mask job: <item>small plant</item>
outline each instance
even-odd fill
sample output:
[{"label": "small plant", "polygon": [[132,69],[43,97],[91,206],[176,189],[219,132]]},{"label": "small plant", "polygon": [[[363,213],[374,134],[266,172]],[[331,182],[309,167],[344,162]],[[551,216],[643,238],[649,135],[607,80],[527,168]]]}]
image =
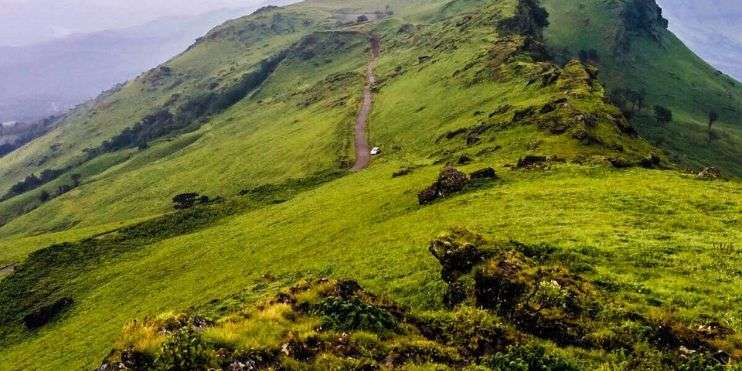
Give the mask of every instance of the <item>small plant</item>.
[{"label": "small plant", "polygon": [[544,308],[559,307],[565,307],[567,302],[569,299],[569,292],[562,287],[556,280],[545,280],[539,282],[536,287],[535,291],[530,299],[530,301],[536,305],[538,311]]},{"label": "small plant", "polygon": [[211,355],[200,334],[190,327],[184,327],[176,332],[162,344],[159,356],[155,362],[157,369],[174,371],[199,370],[205,370],[209,368],[211,361]]},{"label": "small plant", "polygon": [[338,297],[329,297],[316,306],[315,312],[323,316],[323,327],[344,331],[359,330],[367,330],[377,332],[396,329],[398,325],[393,316],[383,309],[365,303],[356,298],[346,300]]},{"label": "small plant", "polygon": [[490,365],[494,370],[510,371],[512,370],[535,371],[539,370],[548,371],[563,371],[580,370],[572,361],[559,355],[548,352],[543,346],[536,344],[509,346],[506,352],[497,353],[493,356]]}]

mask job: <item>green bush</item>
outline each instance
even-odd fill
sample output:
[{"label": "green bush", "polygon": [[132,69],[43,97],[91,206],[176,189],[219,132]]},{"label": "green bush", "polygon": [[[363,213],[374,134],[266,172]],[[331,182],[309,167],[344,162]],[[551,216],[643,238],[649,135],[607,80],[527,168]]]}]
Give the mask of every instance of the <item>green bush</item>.
[{"label": "green bush", "polygon": [[200,370],[207,370],[211,364],[212,358],[211,354],[200,335],[190,327],[185,327],[176,332],[163,343],[160,353],[155,363],[157,369],[173,371]]},{"label": "green bush", "polygon": [[342,331],[365,330],[380,332],[396,329],[398,325],[394,317],[386,311],[380,308],[364,303],[356,298],[346,300],[338,297],[330,297],[325,299],[316,306],[314,312],[323,317],[323,327]]},{"label": "green bush", "polygon": [[510,371],[518,370],[529,371],[570,371],[579,369],[573,362],[559,355],[548,352],[543,346],[535,344],[510,346],[506,352],[498,353],[493,356],[489,365],[495,370]]}]

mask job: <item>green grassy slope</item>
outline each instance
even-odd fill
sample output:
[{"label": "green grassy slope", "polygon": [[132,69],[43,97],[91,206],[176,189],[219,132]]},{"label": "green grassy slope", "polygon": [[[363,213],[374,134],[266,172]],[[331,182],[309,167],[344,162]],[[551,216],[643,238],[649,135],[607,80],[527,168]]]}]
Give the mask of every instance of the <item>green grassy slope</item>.
[{"label": "green grassy slope", "polygon": [[[404,178],[390,178],[402,163],[391,162],[302,194],[286,203],[223,220],[212,227],[193,234],[168,239],[99,262],[85,270],[72,269],[54,274],[53,281],[62,283],[62,290],[76,298],[77,306],[55,325],[26,336],[23,342],[8,346],[2,356],[3,364],[23,367],[92,366],[105,355],[125,320],[199,304],[234,293],[261,281],[263,274],[286,278],[286,284],[298,273],[357,278],[368,287],[419,309],[438,307],[443,285],[434,260],[427,251],[427,242],[443,230],[462,225],[499,240],[515,239],[528,243],[549,243],[584,257],[595,270],[590,276],[620,282],[621,292],[637,306],[651,307],[656,301],[677,309],[682,317],[693,318],[701,312],[725,318],[738,330],[740,277],[733,271],[741,263],[739,254],[725,256],[711,244],[739,241],[742,236],[738,225],[742,199],[738,183],[706,183],[675,174],[644,170],[620,171],[566,167],[542,174],[503,171],[503,182],[491,188],[456,197],[424,209],[415,205],[415,192],[425,186],[439,169],[433,165]],[[54,353],[49,351],[48,344],[61,344]]]},{"label": "green grassy slope", "polygon": [[[282,63],[257,94],[213,118],[198,131],[174,139],[150,143],[148,150],[129,150],[97,158],[75,170],[85,175],[82,186],[9,221],[0,231],[7,236],[59,231],[72,226],[85,227],[160,214],[170,209],[170,198],[177,193],[194,191],[211,196],[230,197],[254,187],[341,169],[348,161],[352,136],[350,123],[357,107],[367,46],[363,34],[351,28],[343,32],[314,33],[298,45],[295,56]],[[471,22],[470,28],[459,29],[455,24],[476,14],[459,11],[452,16],[410,33],[398,32],[405,22],[400,18],[383,21],[376,32],[383,33],[384,52],[378,71],[381,87],[372,120],[378,122],[370,138],[390,153],[417,156],[410,161],[441,162],[463,154],[498,153],[514,162],[528,150],[568,158],[611,155],[635,160],[648,156],[652,149],[645,142],[617,133],[618,111],[602,102],[604,91],[578,63],[562,69],[524,57],[502,66],[492,66],[518,52],[524,40],[517,37],[494,44],[497,36],[487,22],[504,15],[496,13]],[[41,191],[53,192],[62,179],[6,202],[5,212],[37,204]],[[461,138],[441,139],[447,132],[472,128],[480,124],[486,128],[476,144],[465,146]],[[542,109],[547,103],[567,98],[555,112],[527,115],[520,123],[512,120],[518,111]],[[555,78],[547,87],[537,82],[546,74]],[[595,117],[595,127],[587,127],[582,117]],[[93,165],[106,160],[120,164],[108,167]],[[596,142],[585,146],[572,137],[582,135],[582,142]],[[508,109],[494,116],[489,113],[504,106]],[[437,41],[442,37],[449,43],[444,49]],[[563,135],[548,134],[560,126]],[[429,104],[446,98],[446,104]],[[189,59],[190,51],[178,59]],[[431,57],[423,64],[419,57]],[[85,172],[85,167],[101,170]],[[437,76],[452,76],[443,81]]]},{"label": "green grassy slope", "polygon": [[227,85],[268,56],[290,45],[317,26],[318,21],[327,19],[328,15],[314,8],[309,10],[298,9],[294,12],[284,12],[282,17],[274,18],[272,12],[264,12],[251,17],[229,22],[212,31],[186,52],[161,66],[146,73],[122,87],[72,111],[64,122],[51,133],[4,158],[0,165],[0,188],[5,192],[11,185],[32,173],[38,173],[45,169],[60,168],[73,164],[83,155],[83,149],[96,147],[125,128],[133,125],[146,115],[151,113],[158,107],[172,104],[203,91]]},{"label": "green grassy slope", "polygon": [[[194,95],[208,83],[226,84],[274,53],[289,49],[287,56],[253,94],[206,120],[197,130],[150,142],[148,147],[107,153],[74,169],[83,175],[80,186],[31,210],[15,212],[37,201],[39,189],[0,203],[8,222],[0,228],[0,267],[17,262],[17,273],[0,272],[0,316],[6,325],[0,330],[0,369],[73,369],[97,367],[110,351],[126,322],[203,304],[237,294],[249,302],[305,277],[329,276],[355,278],[369,289],[410,307],[413,312],[442,311],[445,286],[439,267],[426,245],[441,232],[461,226],[496,240],[551,245],[562,264],[602,288],[618,309],[649,315],[662,312],[691,325],[715,320],[734,332],[713,345],[740,358],[740,289],[742,186],[739,180],[704,181],[678,171],[641,168],[670,166],[647,141],[635,136],[617,108],[605,103],[605,91],[592,68],[574,61],[563,66],[550,63],[536,39],[495,26],[516,14],[516,1],[463,0],[432,2],[315,0],[228,23],[167,65],[184,75],[179,88],[135,92],[139,79],[112,96],[118,102],[96,114],[108,118],[136,108],[143,113],[176,91]],[[363,85],[370,33],[379,36],[383,47],[370,126],[371,142],[385,151],[365,172],[347,173],[352,157],[352,128]],[[500,179],[477,183],[466,191],[426,206],[418,206],[417,193],[432,183],[444,163],[456,163],[469,156],[459,168],[471,172],[492,165]],[[638,360],[611,350],[577,346],[560,350],[586,369],[614,369]],[[33,331],[24,327],[22,317],[67,296],[75,303],[54,322]],[[172,213],[171,196],[188,190],[224,199],[189,211]],[[79,148],[96,144],[132,124],[129,120],[113,120],[109,129],[50,160],[61,164],[74,158]],[[551,156],[546,166],[523,170],[512,166],[527,154]],[[73,142],[86,126],[71,120],[54,137]],[[31,146],[1,169],[19,169],[22,156],[34,157]],[[250,26],[256,23],[297,26],[291,32]],[[367,13],[372,22],[341,24]],[[639,350],[663,353],[648,342],[637,346]],[[51,189],[70,180],[62,178],[43,187]],[[375,20],[374,10],[387,15]],[[552,26],[562,19],[555,13]]]},{"label": "green grassy slope", "polygon": [[[343,56],[319,54],[309,61],[298,61],[281,65],[275,76],[253,100],[238,105],[212,120],[201,131],[189,134],[193,139],[180,138],[174,141],[188,140],[184,147],[165,141],[137,153],[125,163],[108,169],[77,189],[6,225],[4,229],[8,234],[48,231],[79,223],[84,226],[156,214],[169,210],[172,196],[189,190],[213,196],[233,196],[240,191],[268,183],[280,183],[290,178],[301,178],[315,173],[339,168],[339,163],[348,157],[350,134],[348,125],[355,113],[357,94],[363,83],[362,75],[356,72],[363,64],[366,39],[353,34],[335,36],[328,34],[319,38],[338,38],[347,45]],[[288,85],[311,69],[314,75],[302,81],[304,85],[288,94]],[[318,69],[312,63],[322,63]],[[328,48],[335,45],[319,44]],[[329,83],[326,78],[338,80]],[[326,90],[331,84],[336,88]],[[30,224],[37,225],[29,230]]]},{"label": "green grassy slope", "polygon": [[[657,145],[669,151],[675,161],[689,167],[718,166],[731,175],[740,176],[742,169],[739,159],[742,154],[742,84],[716,70],[694,54],[673,35],[659,24],[651,26],[652,32],[627,22],[623,15],[627,8],[636,8],[635,2],[651,8],[651,2],[583,0],[569,2],[545,0],[544,4],[550,14],[551,25],[546,32],[546,40],[555,53],[564,57],[576,57],[581,50],[596,50],[598,58],[595,62],[601,67],[601,79],[610,89],[627,88],[646,93],[646,110],[638,114],[634,122],[641,134]],[[661,105],[670,108],[675,116],[673,122],[664,127],[654,121],[651,110],[652,105]],[[713,110],[719,113],[720,118],[714,129],[711,140],[707,129],[708,113]]]}]

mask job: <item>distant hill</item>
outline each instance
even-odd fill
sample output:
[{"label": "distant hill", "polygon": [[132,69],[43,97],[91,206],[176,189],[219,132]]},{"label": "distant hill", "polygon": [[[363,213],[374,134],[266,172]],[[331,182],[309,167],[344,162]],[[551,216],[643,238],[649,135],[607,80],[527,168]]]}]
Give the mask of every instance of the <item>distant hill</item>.
[{"label": "distant hill", "polygon": [[670,29],[690,48],[711,64],[740,81],[742,80],[742,2],[735,0],[708,0],[704,1],[690,0],[658,0],[659,5],[663,7],[664,15],[670,20]]},{"label": "distant hill", "polygon": [[[579,57],[600,67],[600,77],[611,95],[628,91],[639,94],[643,100],[642,105],[629,114],[632,122],[642,136],[669,153],[675,162],[685,167],[697,168],[711,165],[720,167],[733,174],[742,175],[742,163],[738,160],[742,154],[742,84],[723,74],[692,52],[667,28],[674,23],[665,18],[667,11],[659,8],[655,2],[647,0],[565,2],[560,0],[542,0],[549,12],[551,24],[545,32],[547,43],[552,50],[564,60]],[[673,112],[672,125],[659,125],[654,117],[654,106],[666,107]],[[708,116],[714,111],[720,116],[714,132],[708,131]],[[668,2],[667,7],[677,10],[685,5]],[[698,34],[708,34],[708,29]]]},{"label": "distant hill", "polygon": [[72,106],[94,97],[115,84],[131,79],[138,74],[167,60],[183,50],[211,28],[226,20],[246,14],[249,10],[225,9],[197,16],[165,18],[132,28],[72,36],[54,41],[30,46],[16,47],[0,47],[0,118],[0,122],[13,120],[32,121],[54,114],[60,113]]}]

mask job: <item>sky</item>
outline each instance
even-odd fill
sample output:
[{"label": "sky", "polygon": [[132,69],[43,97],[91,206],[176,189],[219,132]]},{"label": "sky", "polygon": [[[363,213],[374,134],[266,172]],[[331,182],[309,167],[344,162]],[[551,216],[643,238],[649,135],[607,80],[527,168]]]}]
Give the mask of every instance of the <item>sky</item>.
[{"label": "sky", "polygon": [[658,0],[659,5],[663,8],[663,12],[670,22],[670,29],[690,48],[705,60],[713,65],[718,69],[742,81],[742,0]]},{"label": "sky", "polygon": [[149,21],[164,17],[201,14],[214,10],[226,8],[248,8],[264,3],[264,0],[0,0],[0,46],[17,46],[37,43],[74,34],[124,28],[145,23]]}]

